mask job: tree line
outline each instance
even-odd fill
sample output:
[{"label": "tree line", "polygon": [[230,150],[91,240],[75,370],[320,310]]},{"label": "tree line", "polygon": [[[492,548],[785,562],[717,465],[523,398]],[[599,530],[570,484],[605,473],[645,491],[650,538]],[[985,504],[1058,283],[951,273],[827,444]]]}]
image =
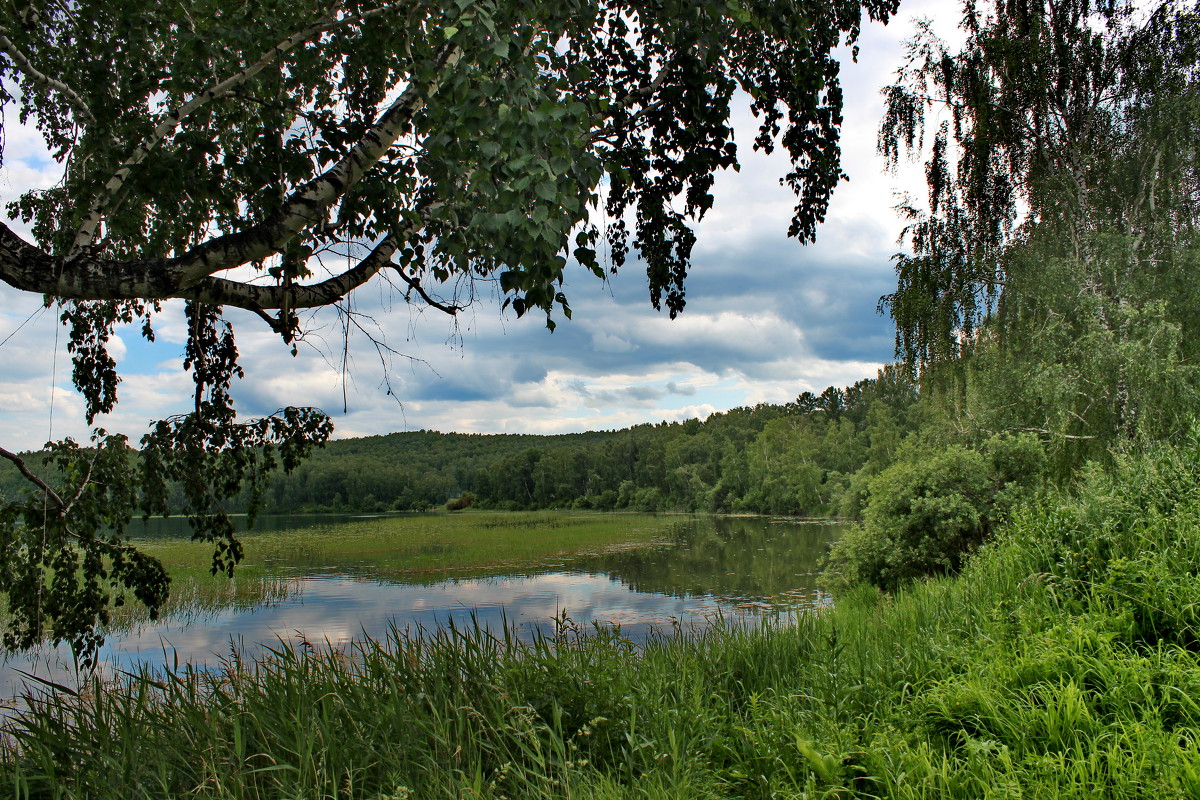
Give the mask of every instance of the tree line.
[{"label": "tree line", "polygon": [[902,438],[919,426],[916,385],[896,367],[889,367],[847,388],[830,387],[819,395],[804,391],[794,402],[731,409],[702,420],[638,425],[624,430],[547,436],[457,434],[422,431],[331,442],[291,473],[274,475],[264,509],[271,512],[425,510],[466,495],[477,506],[502,509],[566,508],[611,510],[744,512],[816,516],[857,512],[856,494],[865,478],[890,464]]}]

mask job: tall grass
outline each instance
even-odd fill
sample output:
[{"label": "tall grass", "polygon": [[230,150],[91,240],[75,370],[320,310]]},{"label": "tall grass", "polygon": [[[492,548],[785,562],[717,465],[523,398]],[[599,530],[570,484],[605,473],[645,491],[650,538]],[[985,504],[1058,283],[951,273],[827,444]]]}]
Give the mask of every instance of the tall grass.
[{"label": "tall grass", "polygon": [[1200,796],[1200,665],[1196,653],[1200,503],[1200,456],[1169,451],[1121,463],[1115,476],[1092,474],[1078,495],[1026,510],[955,579],[935,579],[889,597],[861,588],[839,598],[835,608],[750,630],[729,625],[701,633],[677,631],[635,646],[616,629],[579,629],[564,618],[554,632],[528,643],[473,627],[407,635],[397,632],[349,652],[281,644],[267,659],[247,664],[234,656],[217,671],[178,669],[139,675],[77,693],[61,687],[30,699],[30,710],[9,726],[0,779],[14,797],[391,798],[593,797],[1179,798]]}]

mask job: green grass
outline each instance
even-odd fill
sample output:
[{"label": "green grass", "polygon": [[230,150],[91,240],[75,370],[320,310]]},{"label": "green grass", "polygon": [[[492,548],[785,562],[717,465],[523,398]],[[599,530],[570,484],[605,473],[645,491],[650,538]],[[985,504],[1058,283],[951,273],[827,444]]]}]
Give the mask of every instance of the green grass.
[{"label": "green grass", "polygon": [[[274,533],[248,533],[241,536],[246,555],[237,572],[256,578],[280,574],[287,569],[314,566],[369,573],[376,578],[428,576],[433,581],[460,574],[498,573],[632,544],[642,544],[668,536],[679,518],[657,515],[548,512],[462,512],[458,513],[392,516]],[[158,539],[138,543],[148,553],[160,559],[174,576],[202,576],[209,567],[211,554],[203,545],[186,541]]]},{"label": "green grass", "polygon": [[261,663],[230,662],[217,672],[178,670],[32,698],[30,712],[9,728],[12,741],[0,761],[0,786],[14,797],[387,798],[1073,798],[1183,798],[1200,796],[1200,660],[1197,655],[1200,584],[1200,449],[1126,461],[1116,476],[1091,475],[1079,496],[1025,511],[957,577],[923,582],[890,597],[862,588],[840,597],[834,609],[756,631],[720,627],[704,634],[664,636],[637,647],[613,630],[577,630],[565,619],[555,634],[527,644],[471,629],[366,643],[353,653],[283,647]]}]

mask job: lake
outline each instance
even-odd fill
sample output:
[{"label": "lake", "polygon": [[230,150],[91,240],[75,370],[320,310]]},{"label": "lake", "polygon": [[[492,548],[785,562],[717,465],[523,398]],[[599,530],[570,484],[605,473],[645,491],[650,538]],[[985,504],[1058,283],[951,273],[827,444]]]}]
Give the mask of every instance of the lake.
[{"label": "lake", "polygon": [[[157,623],[133,624],[110,636],[99,654],[105,671],[134,671],[139,664],[214,664],[235,650],[247,658],[280,641],[344,647],[357,638],[384,638],[391,627],[414,632],[453,624],[462,627],[477,624],[496,633],[509,626],[522,639],[552,630],[558,619],[582,626],[619,625],[623,634],[636,641],[658,632],[704,629],[719,618],[730,624],[753,624],[826,606],[831,600],[817,582],[818,562],[844,529],[844,523],[747,517],[629,517],[656,526],[634,538],[579,552],[561,552],[510,565],[398,570],[394,562],[417,563],[420,557],[442,557],[456,545],[432,537],[398,556],[377,543],[375,528],[421,523],[421,519],[290,518],[284,533],[245,540],[250,557],[259,541],[272,589],[250,602],[183,604]],[[10,697],[20,689],[22,671],[70,683],[70,653],[62,647],[33,655],[14,654],[0,665],[0,697]],[[543,527],[558,528],[595,519],[620,527],[621,515],[594,515],[539,522]],[[168,521],[168,527],[149,532],[153,540],[178,539],[177,521]],[[264,519],[266,530],[280,530],[278,520]],[[334,543],[324,550],[311,548],[312,540]],[[174,545],[204,552],[203,544]],[[300,529],[308,523],[322,526],[306,533]],[[358,538],[338,539],[347,530]]]}]

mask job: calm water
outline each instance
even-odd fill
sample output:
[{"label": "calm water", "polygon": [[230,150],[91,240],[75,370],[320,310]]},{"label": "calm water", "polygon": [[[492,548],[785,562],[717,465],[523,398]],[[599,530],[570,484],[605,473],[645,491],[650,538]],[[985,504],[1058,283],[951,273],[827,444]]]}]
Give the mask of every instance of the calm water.
[{"label": "calm water", "polygon": [[[339,646],[364,636],[383,638],[391,626],[412,631],[477,623],[496,632],[507,625],[524,638],[550,629],[564,614],[577,624],[620,625],[624,633],[637,641],[656,631],[705,628],[719,617],[738,624],[756,624],[766,615],[786,614],[827,605],[830,599],[816,583],[817,563],[844,528],[840,523],[783,521],[764,518],[683,518],[665,542],[568,559],[509,574],[417,582],[372,577],[369,565],[339,564],[334,570],[301,562],[277,565],[290,578],[287,598],[252,608],[229,608],[177,615],[109,639],[100,653],[106,670],[132,670],[140,663],[214,663],[235,648],[251,657],[259,648],[282,640]],[[69,652],[62,648],[33,657],[15,656],[0,665],[0,697],[10,697],[19,690],[23,671],[60,681],[70,681]]]}]

